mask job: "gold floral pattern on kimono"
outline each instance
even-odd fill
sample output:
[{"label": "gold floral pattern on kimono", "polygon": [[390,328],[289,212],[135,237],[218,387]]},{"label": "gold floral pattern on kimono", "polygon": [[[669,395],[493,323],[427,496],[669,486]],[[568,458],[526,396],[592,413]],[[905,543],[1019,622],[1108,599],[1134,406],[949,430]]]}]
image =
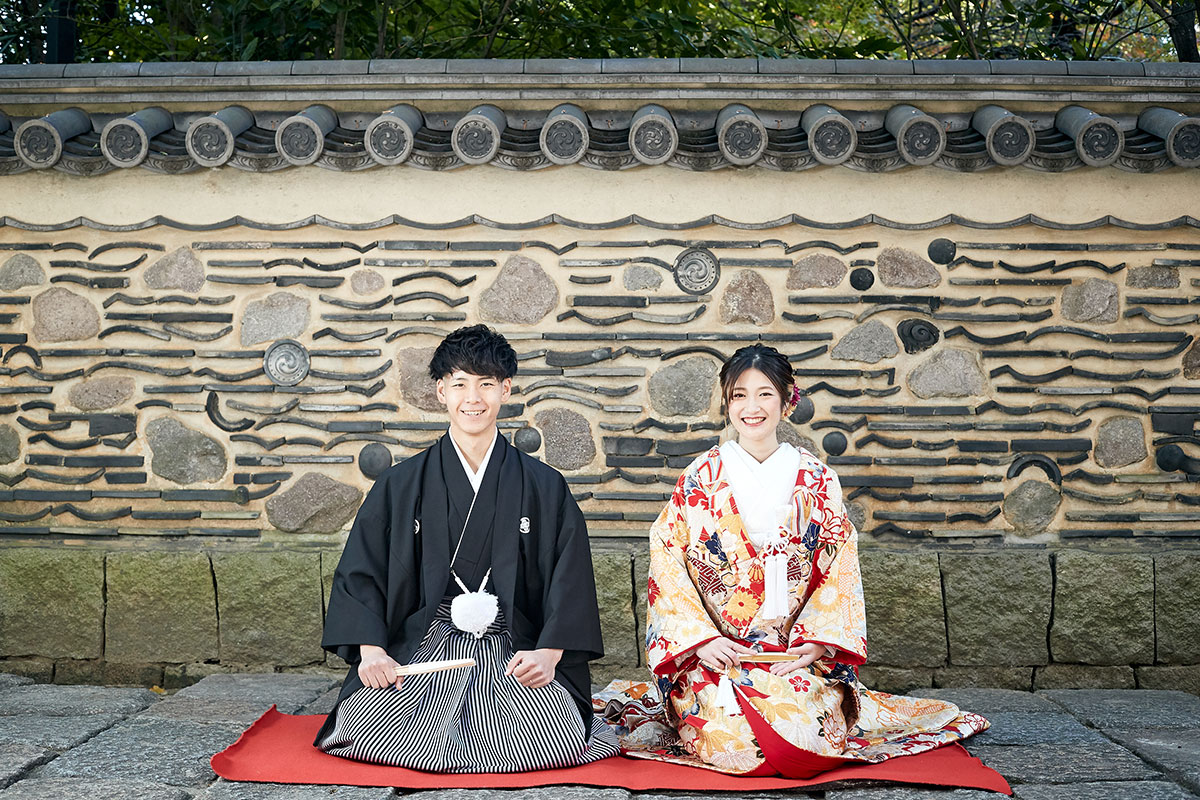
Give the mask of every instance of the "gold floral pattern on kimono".
[{"label": "gold floral pattern on kimono", "polygon": [[[846,515],[837,473],[803,449],[786,525],[788,615],[764,619],[764,560],[747,535],[716,447],[696,459],[678,480],[671,499],[651,528],[646,652],[666,718],[676,730],[679,742],[649,748],[631,738],[625,743],[631,755],[689,763],[731,773],[770,774],[774,771],[752,724],[771,740],[771,750],[781,741],[816,771],[852,761],[875,761],[937,747],[987,729],[988,721],[944,701],[903,697],[868,690],[859,683],[855,667],[866,662],[866,630],[856,531]],[[717,702],[721,675],[699,662],[695,650],[716,637],[726,637],[759,650],[778,652],[810,641],[828,646],[835,654],[789,676],[774,676],[767,665],[745,663],[729,672],[739,708]]]}]

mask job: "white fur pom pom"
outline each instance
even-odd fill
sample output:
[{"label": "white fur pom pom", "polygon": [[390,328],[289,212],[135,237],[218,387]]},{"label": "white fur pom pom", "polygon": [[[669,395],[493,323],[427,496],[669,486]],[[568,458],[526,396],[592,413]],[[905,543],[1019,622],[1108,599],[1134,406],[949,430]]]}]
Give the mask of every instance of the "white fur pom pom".
[{"label": "white fur pom pom", "polygon": [[451,602],[451,619],[456,628],[464,632],[472,634],[475,638],[481,638],[497,617],[499,609],[497,597],[487,592],[477,591],[458,595]]}]

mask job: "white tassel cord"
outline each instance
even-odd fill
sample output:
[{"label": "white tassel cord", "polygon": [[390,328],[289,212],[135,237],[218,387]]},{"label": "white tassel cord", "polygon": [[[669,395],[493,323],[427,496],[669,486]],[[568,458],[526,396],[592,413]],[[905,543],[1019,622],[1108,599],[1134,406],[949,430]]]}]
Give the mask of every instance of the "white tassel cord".
[{"label": "white tassel cord", "polygon": [[455,597],[451,603],[451,621],[458,629],[471,634],[477,639],[481,638],[496,619],[499,611],[498,600],[496,596],[482,590],[491,574],[489,569],[480,585],[479,590],[472,593],[452,570],[451,574],[463,593]]},{"label": "white tassel cord", "polygon": [[733,716],[741,713],[740,705],[731,680],[728,673],[723,673],[718,683],[715,701],[717,707],[723,709],[728,716]]}]

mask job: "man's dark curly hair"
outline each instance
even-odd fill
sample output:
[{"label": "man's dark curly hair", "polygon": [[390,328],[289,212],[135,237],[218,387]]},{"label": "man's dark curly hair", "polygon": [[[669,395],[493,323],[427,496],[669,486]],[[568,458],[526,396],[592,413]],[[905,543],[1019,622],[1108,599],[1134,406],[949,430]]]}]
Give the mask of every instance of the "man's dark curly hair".
[{"label": "man's dark curly hair", "polygon": [[463,326],[445,337],[435,350],[429,365],[429,373],[434,380],[440,380],[458,369],[473,375],[497,378],[501,380],[512,378],[517,370],[517,361],[515,352],[504,336],[484,325]]}]

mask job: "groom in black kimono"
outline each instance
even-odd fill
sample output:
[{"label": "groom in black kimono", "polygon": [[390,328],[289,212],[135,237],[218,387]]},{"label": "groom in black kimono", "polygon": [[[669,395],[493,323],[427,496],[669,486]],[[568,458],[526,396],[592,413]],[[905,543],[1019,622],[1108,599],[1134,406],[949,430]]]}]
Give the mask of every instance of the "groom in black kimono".
[{"label": "groom in black kimono", "polygon": [[[355,519],[333,580],[322,645],[351,665],[337,704],[315,741],[328,752],[369,761],[446,772],[507,771],[572,764],[562,749],[551,764],[517,758],[503,764],[475,763],[485,755],[429,755],[409,741],[374,742],[402,728],[418,738],[438,737],[437,728],[460,722],[416,717],[451,713],[443,707],[454,702],[424,696],[466,693],[460,717],[510,713],[492,706],[533,704],[535,716],[577,711],[580,718],[561,721],[573,730],[581,722],[584,739],[596,739],[591,707],[588,661],[602,656],[602,641],[586,525],[561,473],[512,447],[496,428],[497,415],[509,396],[518,361],[504,337],[482,325],[457,329],[438,345],[429,368],[448,415],[449,430],[433,446],[382,472]],[[482,663],[470,679],[462,669],[415,688],[418,677],[396,678],[395,667],[449,652],[437,649],[439,636],[473,648],[473,639],[450,625],[447,602],[462,591],[450,570],[471,592],[482,586],[497,597],[500,613],[489,632],[503,636],[505,661],[489,673]],[[352,734],[338,718],[343,706],[377,722],[361,722]],[[584,741],[575,764],[614,754],[597,751]],[[555,681],[562,703],[543,705],[543,690]],[[379,717],[407,715],[406,728]],[[513,692],[512,697],[486,705],[500,690]],[[521,726],[511,720],[495,719],[495,724]],[[473,734],[459,731],[450,738],[470,738]],[[395,700],[407,691],[420,697]],[[487,719],[463,722],[488,726]]]}]

